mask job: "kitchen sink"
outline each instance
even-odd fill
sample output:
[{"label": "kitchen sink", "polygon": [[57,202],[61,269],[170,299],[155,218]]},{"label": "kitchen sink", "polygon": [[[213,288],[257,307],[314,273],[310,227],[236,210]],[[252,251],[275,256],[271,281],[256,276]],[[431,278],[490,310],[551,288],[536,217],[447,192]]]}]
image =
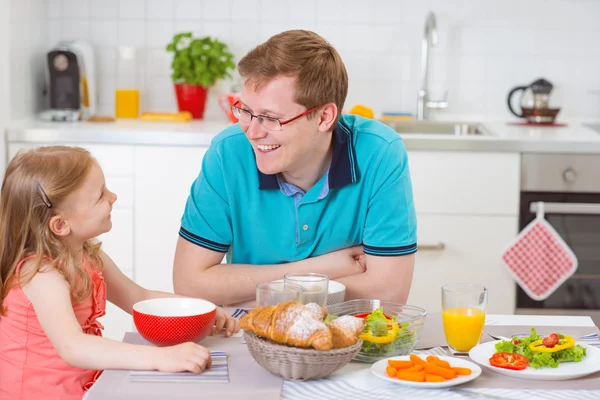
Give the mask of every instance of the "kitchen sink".
[{"label": "kitchen sink", "polygon": [[467,122],[428,121],[381,121],[388,125],[401,134],[436,134],[460,136],[477,135],[490,135],[490,132],[481,123]]}]

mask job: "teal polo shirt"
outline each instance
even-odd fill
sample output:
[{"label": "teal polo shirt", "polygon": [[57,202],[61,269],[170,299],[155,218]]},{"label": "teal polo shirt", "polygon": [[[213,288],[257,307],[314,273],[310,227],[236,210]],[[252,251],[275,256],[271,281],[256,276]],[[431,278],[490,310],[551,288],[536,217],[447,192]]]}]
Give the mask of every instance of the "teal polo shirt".
[{"label": "teal polo shirt", "polygon": [[307,192],[285,182],[276,175],[265,175],[257,169],[253,148],[238,124],[232,125],[214,138],[203,159],[201,172],[192,185],[181,222],[180,236],[197,245],[214,251],[227,253],[227,263],[260,265],[286,263],[320,255],[355,245],[363,245],[365,253],[377,256],[400,256],[416,252],[417,225],[406,149],[400,136],[388,126],[377,121],[353,115],[343,115],[333,132],[333,152],[331,164],[326,174]]}]

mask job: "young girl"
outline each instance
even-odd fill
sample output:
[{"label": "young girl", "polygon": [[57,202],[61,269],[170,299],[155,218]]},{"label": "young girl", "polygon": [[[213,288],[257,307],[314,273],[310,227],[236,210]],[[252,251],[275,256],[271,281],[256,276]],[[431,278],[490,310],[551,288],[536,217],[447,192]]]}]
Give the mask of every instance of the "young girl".
[{"label": "young girl", "polygon": [[[117,196],[106,188],[103,172],[89,152],[80,148],[53,146],[30,151],[16,156],[7,167],[0,197],[0,399],[80,399],[103,369],[155,369],[167,372],[189,371],[198,373],[211,365],[210,351],[192,342],[165,348],[129,344],[102,338],[102,325],[96,320],[105,314],[106,299],[131,314],[133,304],[141,300],[176,295],[147,290],[139,286],[122,273],[93,238],[111,230],[111,210]],[[226,329],[227,337],[239,330],[239,323],[218,307],[215,330]]]}]

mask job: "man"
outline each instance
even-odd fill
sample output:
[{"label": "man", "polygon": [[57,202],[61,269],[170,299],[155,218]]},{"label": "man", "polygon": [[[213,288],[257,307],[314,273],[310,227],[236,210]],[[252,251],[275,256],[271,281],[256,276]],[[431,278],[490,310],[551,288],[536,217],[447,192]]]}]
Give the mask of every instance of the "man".
[{"label": "man", "polygon": [[[244,81],[240,101],[232,108],[240,123],[228,128],[215,137],[203,160],[201,173],[192,186],[183,217],[174,261],[174,284],[176,293],[205,298],[219,304],[231,304],[254,300],[256,284],[282,278],[287,272],[311,272],[324,273],[346,285],[346,299],[375,298],[404,303],[408,296],[412,279],[416,246],[416,222],[406,150],[399,135],[381,122],[350,115],[341,115],[348,88],[347,71],[337,51],[319,35],[309,31],[293,30],[278,34],[251,51],[239,62],[238,69]],[[226,252],[228,264],[220,264]]]}]

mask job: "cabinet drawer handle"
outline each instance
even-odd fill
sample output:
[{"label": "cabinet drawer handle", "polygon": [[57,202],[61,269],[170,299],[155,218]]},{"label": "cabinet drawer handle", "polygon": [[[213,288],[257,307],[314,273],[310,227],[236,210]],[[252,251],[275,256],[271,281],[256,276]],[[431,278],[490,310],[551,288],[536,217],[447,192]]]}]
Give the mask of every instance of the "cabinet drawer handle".
[{"label": "cabinet drawer handle", "polygon": [[446,244],[442,242],[439,242],[435,244],[417,244],[417,250],[423,251],[441,251],[445,249],[446,245]]}]

